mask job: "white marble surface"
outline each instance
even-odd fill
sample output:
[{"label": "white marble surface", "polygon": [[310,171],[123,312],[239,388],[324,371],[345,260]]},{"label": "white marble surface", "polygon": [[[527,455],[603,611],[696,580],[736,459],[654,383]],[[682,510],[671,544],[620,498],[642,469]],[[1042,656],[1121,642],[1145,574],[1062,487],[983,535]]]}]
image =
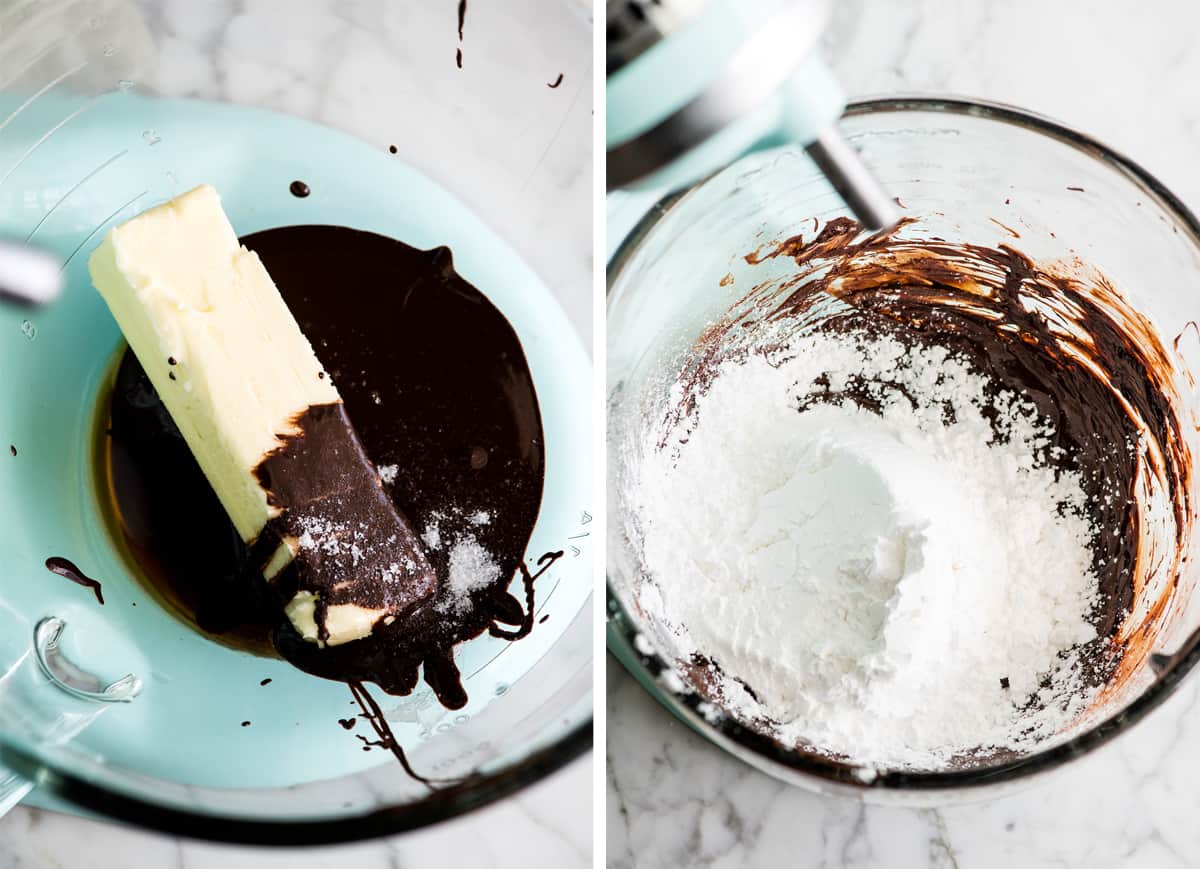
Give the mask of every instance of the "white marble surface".
[{"label": "white marble surface", "polygon": [[[339,127],[415,165],[455,193],[508,239],[556,293],[590,349],[591,327],[591,44],[587,4],[574,0],[512,0],[503,4],[471,3],[465,24],[462,70],[456,68],[457,0],[244,0],[140,0],[132,10],[143,18],[143,27],[97,27],[121,51],[137,54],[139,38],[148,35],[158,62],[151,73],[132,76],[138,85],[172,95],[231,100],[291,112]],[[194,843],[31,809],[19,809],[0,821],[0,867],[218,867],[293,867],[354,866],[358,869],[445,862],[447,852],[476,866],[570,867],[589,864],[592,848],[590,755],[515,797],[428,830],[386,841],[333,849],[275,852]],[[78,27],[90,17],[128,13],[129,0],[45,0],[44,10],[59,9]],[[116,81],[86,82],[100,90]],[[561,86],[548,87],[562,73]]]},{"label": "white marble surface", "polygon": [[[820,798],[780,784],[716,750],[669,716],[611,660],[608,669],[608,723],[607,852],[613,867],[956,867],[960,869],[1064,867],[1151,869],[1200,866],[1200,707],[1200,676],[1195,676],[1163,707],[1129,733],[1068,769],[1002,800],[931,811],[866,807],[848,800]],[[1148,0],[1134,6],[1085,0],[989,2],[985,0],[854,0],[840,4],[828,38],[834,63],[850,94],[953,92],[1013,103],[1053,116],[1090,133],[1144,164],[1195,209],[1200,209],[1200,91],[1200,7],[1186,0]]]},{"label": "white marble surface", "polygon": [[292,849],[236,847],[177,839],[110,824],[98,823],[42,810],[19,808],[0,821],[0,869],[217,869],[396,869],[400,867],[469,865],[475,869],[554,869],[592,865],[592,757],[588,755],[512,798],[433,827],[384,840],[335,847]]}]

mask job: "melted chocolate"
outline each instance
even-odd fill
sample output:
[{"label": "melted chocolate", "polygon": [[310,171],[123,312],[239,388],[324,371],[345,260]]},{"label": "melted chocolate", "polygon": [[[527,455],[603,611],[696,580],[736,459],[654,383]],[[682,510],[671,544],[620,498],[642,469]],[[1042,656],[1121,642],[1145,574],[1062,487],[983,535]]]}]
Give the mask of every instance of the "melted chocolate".
[{"label": "melted chocolate", "polygon": [[385,613],[385,618],[401,620],[434,596],[437,579],[413,527],[387,494],[346,414],[344,403],[311,406],[295,419],[295,433],[284,437],[280,446],[266,456],[254,471],[267,496],[268,504],[281,508],[281,514],[267,525],[251,549],[250,564],[263,570],[287,537],[300,540],[301,550],[292,564],[273,585],[284,605],[298,592],[309,592],[318,598],[314,615],[319,640],[330,639],[326,621],[328,607],[347,603]]},{"label": "melted chocolate", "polygon": [[[544,473],[541,419],[533,383],[519,340],[508,322],[483,294],[456,274],[448,248],[423,251],[381,236],[339,227],[298,225],[246,236],[244,244],[258,253],[325,368],[332,375],[366,451],[376,466],[397,465],[400,472],[384,491],[419,530],[437,524],[442,545],[426,550],[438,582],[431,603],[362,640],[322,649],[296,635],[267,584],[254,578],[255,560],[234,529],[132,353],[125,352],[112,394],[108,484],[122,532],[153,590],[183,616],[214,637],[265,654],[272,649],[309,673],[351,683],[374,682],[393,695],[412,692],[423,664],[425,679],[449,709],[467,702],[453,652],[455,645],[485,632],[514,640],[532,626],[532,583],[561,553],[543,555],[537,574],[525,569],[525,552],[540,506]],[[437,605],[446,595],[450,543],[473,536],[500,566],[500,580],[471,594],[471,606],[463,612],[440,611]],[[508,592],[509,580],[520,572],[524,580],[524,603]],[[293,565],[277,581],[297,584]],[[471,520],[481,512],[492,517],[483,525]]]},{"label": "melted chocolate", "polygon": [[104,605],[101,582],[87,576],[72,562],[64,558],[55,556],[46,559],[45,566],[49,571],[65,578],[81,586],[91,589],[100,605]]},{"label": "melted chocolate", "polygon": [[304,198],[310,195],[310,187],[304,181],[296,180],[289,185],[289,191],[298,198]]},{"label": "melted chocolate", "polygon": [[564,79],[564,73],[559,73],[556,79],[552,82],[548,83],[548,87],[552,89],[557,89],[562,83]]},{"label": "melted chocolate", "polygon": [[[697,401],[722,363],[754,353],[778,358],[812,331],[849,335],[866,343],[887,335],[908,346],[943,346],[989,379],[995,392],[1016,393],[1032,402],[1054,433],[1038,457],[1044,465],[1079,474],[1094,532],[1090,543],[1099,601],[1090,617],[1099,635],[1084,651],[1084,679],[1110,693],[1143,662],[1175,598],[1192,525],[1190,456],[1180,416],[1175,366],[1150,322],[1132,308],[1104,277],[1080,263],[1040,265],[1006,244],[995,248],[915,236],[905,229],[916,221],[907,217],[895,231],[867,237],[852,220],[839,217],[818,231],[763,246],[743,257],[750,266],[782,257],[794,260],[796,272],[758,285],[699,337],[683,367],[681,400],[668,410],[668,430],[695,415]],[[814,404],[852,402],[868,411],[879,412],[878,400],[854,383],[836,393],[818,382],[818,388],[797,399],[799,412]],[[719,702],[719,661],[693,660],[679,663],[699,692]],[[1151,527],[1139,495],[1148,488],[1162,492],[1174,516],[1165,526]],[[1152,598],[1130,619],[1136,595]],[[995,439],[1005,438],[1003,427],[994,419]],[[985,758],[972,755],[959,765],[973,765]],[[1169,541],[1148,544],[1146,539],[1165,534]]]}]

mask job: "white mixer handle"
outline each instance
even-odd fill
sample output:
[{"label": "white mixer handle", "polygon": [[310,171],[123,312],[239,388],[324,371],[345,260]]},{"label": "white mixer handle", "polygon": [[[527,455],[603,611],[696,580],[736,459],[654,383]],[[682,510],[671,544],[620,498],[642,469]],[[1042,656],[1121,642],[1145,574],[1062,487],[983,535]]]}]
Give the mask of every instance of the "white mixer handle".
[{"label": "white mixer handle", "polygon": [[0,299],[31,305],[44,305],[57,299],[63,288],[62,266],[57,257],[45,251],[22,244],[0,240]]}]

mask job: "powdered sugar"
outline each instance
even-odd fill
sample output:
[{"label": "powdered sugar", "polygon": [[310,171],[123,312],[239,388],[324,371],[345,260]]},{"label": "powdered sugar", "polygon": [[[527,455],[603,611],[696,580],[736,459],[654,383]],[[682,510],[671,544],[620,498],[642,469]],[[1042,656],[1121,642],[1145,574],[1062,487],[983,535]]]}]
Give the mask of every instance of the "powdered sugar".
[{"label": "powdered sugar", "polygon": [[383,483],[390,484],[394,482],[397,476],[399,468],[397,464],[383,465],[376,468]]},{"label": "powdered sugar", "polygon": [[810,334],[799,350],[788,346],[721,366],[690,416],[653,435],[636,476],[635,507],[640,520],[645,574],[638,601],[646,613],[668,629],[683,658],[697,652],[720,666],[713,674],[728,709],[745,720],[768,720],[780,739],[875,765],[939,769],[960,753],[1006,748],[1021,750],[1060,732],[1089,700],[1078,674],[1080,646],[1096,637],[1089,621],[1095,590],[1085,498],[1078,477],[1047,466],[1052,433],[1030,402],[1010,393],[987,393],[988,381],[940,348],[912,350],[892,340]]}]

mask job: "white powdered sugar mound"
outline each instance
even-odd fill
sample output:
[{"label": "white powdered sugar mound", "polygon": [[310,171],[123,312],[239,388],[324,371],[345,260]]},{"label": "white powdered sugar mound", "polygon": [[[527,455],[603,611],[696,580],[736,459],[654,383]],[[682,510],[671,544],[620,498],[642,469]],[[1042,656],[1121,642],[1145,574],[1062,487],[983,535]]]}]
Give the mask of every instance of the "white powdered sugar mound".
[{"label": "white powdered sugar mound", "polygon": [[[892,339],[814,335],[795,348],[723,364],[691,414],[645,451],[633,496],[640,519],[646,580],[638,595],[643,610],[672,634],[682,654],[698,653],[717,664],[726,708],[745,721],[769,720],[773,733],[786,742],[878,766],[938,769],[965,752],[1028,748],[1068,726],[1090,699],[1079,675],[1079,647],[1097,636],[1089,621],[1096,595],[1085,496],[1078,477],[1045,465],[1050,432],[1031,402],[1011,394],[988,392],[989,382],[941,349],[908,349]],[[999,438],[988,414],[999,418]]]}]

